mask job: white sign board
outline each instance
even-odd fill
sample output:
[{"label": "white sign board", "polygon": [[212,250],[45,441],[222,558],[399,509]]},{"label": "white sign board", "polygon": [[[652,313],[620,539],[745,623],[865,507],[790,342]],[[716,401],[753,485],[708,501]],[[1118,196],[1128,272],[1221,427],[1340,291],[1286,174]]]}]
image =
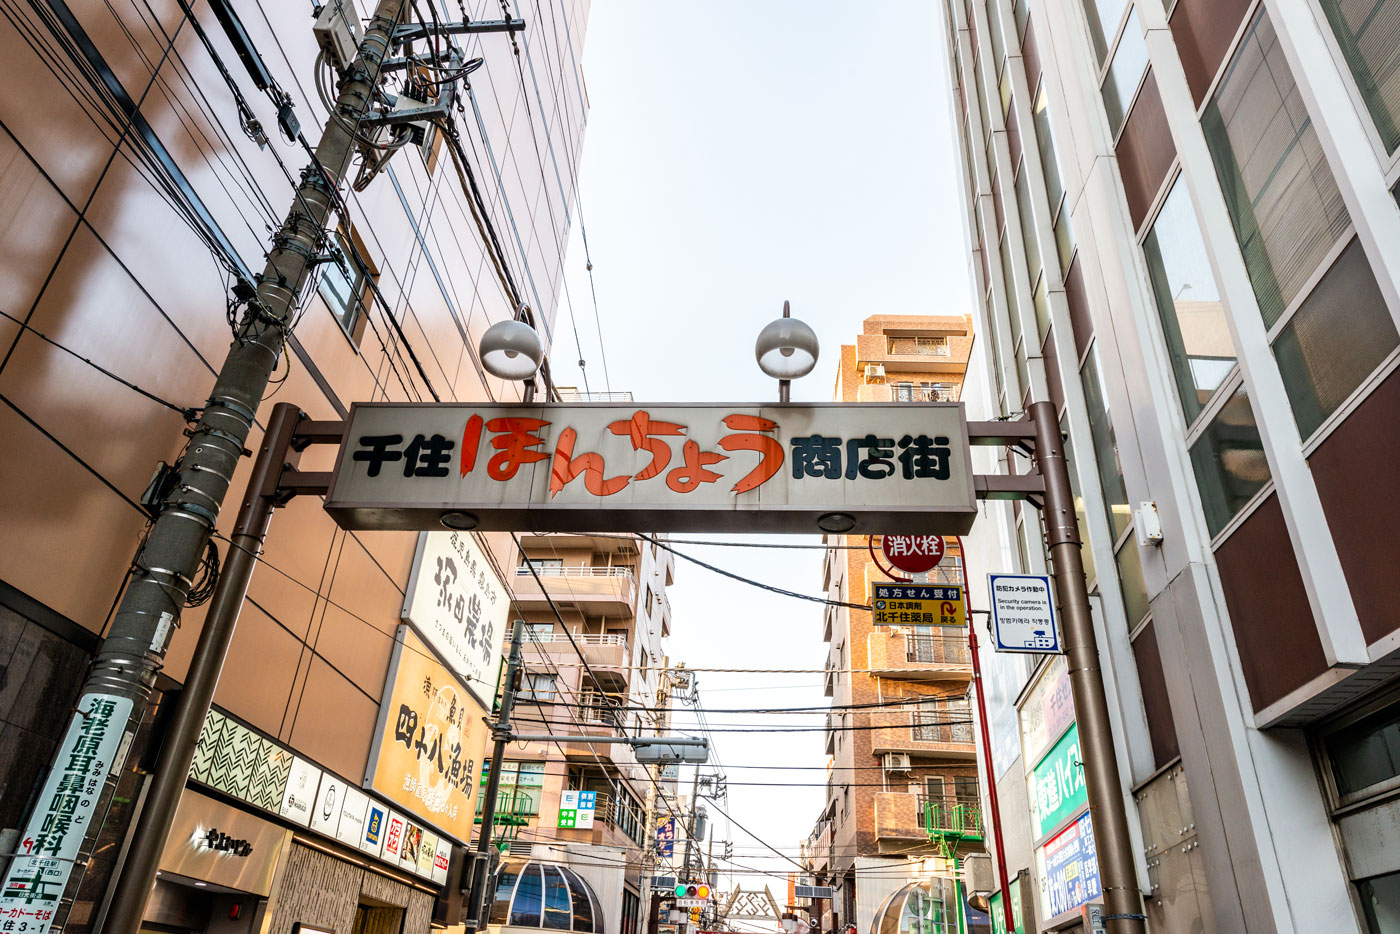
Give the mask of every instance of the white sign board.
[{"label": "white sign board", "polygon": [[1053,598],[1049,577],[1041,575],[994,574],[989,574],[989,588],[992,603],[991,618],[993,644],[997,652],[1056,654],[1061,651],[1055,618]]},{"label": "white sign board", "polygon": [[354,787],[340,781],[343,788],[343,802],[340,808],[339,822],[335,834],[337,839],[350,846],[357,846],[369,852],[371,848],[366,841],[366,833],[367,813],[370,803],[369,797]]},{"label": "white sign board", "polygon": [[562,792],[559,808],[557,826],[566,829],[588,829],[594,826],[596,807],[596,792],[573,790]]},{"label": "white sign board", "polygon": [[315,802],[322,773],[320,769],[299,757],[294,756],[292,762],[279,812],[281,816],[303,826],[310,826]]},{"label": "white sign board", "polygon": [[402,613],[403,618],[415,628],[484,707],[490,708],[494,695],[510,602],[506,590],[470,532],[421,532]]},{"label": "white sign board", "polygon": [[324,508],[341,524],[360,529],[441,529],[445,512],[458,529],[558,531],[723,531],[965,534],[970,528],[977,508],[963,407],[957,404],[636,405],[586,404],[510,405],[357,403],[352,409]]},{"label": "white sign board", "polygon": [[49,930],[81,844],[102,793],[104,782],[112,769],[133,704],[129,698],[91,692],[82,697],[62,743],[53,758],[54,763],[29,823],[18,841],[16,854],[0,888],[0,918],[4,918],[6,934],[43,934]]}]

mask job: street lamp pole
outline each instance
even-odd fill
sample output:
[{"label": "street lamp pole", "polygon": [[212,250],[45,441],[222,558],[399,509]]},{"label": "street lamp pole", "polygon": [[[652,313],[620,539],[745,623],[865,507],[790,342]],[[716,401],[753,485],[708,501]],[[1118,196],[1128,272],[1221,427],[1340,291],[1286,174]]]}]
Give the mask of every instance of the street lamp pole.
[{"label": "street lamp pole", "polygon": [[1145,934],[1145,920],[1124,800],[1121,789],[1107,701],[1089,603],[1076,514],[1059,422],[1053,403],[1041,401],[1028,406],[1028,414],[1036,430],[1035,459],[1044,483],[1043,517],[1056,586],[1087,791],[1101,875],[1108,931],[1114,934]]}]

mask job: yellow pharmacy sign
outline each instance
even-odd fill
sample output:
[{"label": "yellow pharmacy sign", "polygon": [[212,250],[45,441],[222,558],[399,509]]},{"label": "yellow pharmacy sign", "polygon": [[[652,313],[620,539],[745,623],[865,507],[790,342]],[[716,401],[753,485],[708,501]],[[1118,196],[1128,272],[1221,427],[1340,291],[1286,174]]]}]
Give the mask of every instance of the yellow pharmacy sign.
[{"label": "yellow pharmacy sign", "polygon": [[874,599],[872,605],[872,623],[877,626],[910,626],[929,625],[962,627],[966,625],[966,613],[962,587],[958,585],[937,585],[878,583],[874,585]]}]

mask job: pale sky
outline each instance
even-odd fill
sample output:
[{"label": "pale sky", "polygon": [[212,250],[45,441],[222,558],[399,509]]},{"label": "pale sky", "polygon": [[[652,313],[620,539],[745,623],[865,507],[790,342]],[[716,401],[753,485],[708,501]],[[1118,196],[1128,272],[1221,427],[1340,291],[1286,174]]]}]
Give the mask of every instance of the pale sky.
[{"label": "pale sky", "polygon": [[[599,322],[595,321],[577,215],[565,271],[592,390],[606,389],[597,333],[600,323],[612,390],[630,390],[638,401],[775,401],[777,386],[755,367],[752,347],[758,331],[788,300],[820,336],[823,351],[814,373],[793,385],[793,400],[829,401],[841,342],[850,343],[870,314],[963,314],[972,310],[947,83],[935,0],[901,0],[876,7],[819,0],[706,0],[594,0],[582,62],[591,106],[580,170],[582,215],[595,268]],[[822,669],[821,606],[759,591],[678,560],[669,656],[694,668]],[[824,804],[822,732],[717,734],[716,753],[730,780],[728,813],[794,859]],[[821,675],[745,675],[700,673],[700,700],[705,707],[823,706]],[[786,589],[815,595],[820,587],[821,551],[679,546],[683,552]],[[780,874],[793,868],[711,810],[715,839],[734,841],[736,862]],[[558,383],[580,385],[569,307],[561,307],[551,359]],[[821,726],[823,717],[712,714],[709,723]],[[782,879],[740,878],[746,888],[769,883],[781,904],[786,894]],[[810,782],[811,787],[754,787],[739,782]],[[816,766],[808,771],[741,766]],[[815,536],[771,541],[817,544]]]}]

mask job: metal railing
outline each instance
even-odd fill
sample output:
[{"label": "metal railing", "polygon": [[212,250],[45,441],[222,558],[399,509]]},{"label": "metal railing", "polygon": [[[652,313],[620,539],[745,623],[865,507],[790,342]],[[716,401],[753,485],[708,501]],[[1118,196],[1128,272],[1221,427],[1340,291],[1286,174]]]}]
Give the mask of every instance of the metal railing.
[{"label": "metal railing", "polygon": [[605,695],[590,691],[584,691],[579,696],[578,714],[583,722],[612,726],[617,722],[620,706],[619,702]]},{"label": "metal railing", "polygon": [[919,386],[901,386],[897,384],[892,387],[892,397],[895,402],[951,402],[956,401],[956,394],[952,387],[942,386],[925,387]]},{"label": "metal railing", "polygon": [[934,796],[920,795],[917,812],[920,826],[932,836],[955,837],[959,839],[982,839],[985,830],[980,802],[948,796]]},{"label": "metal railing", "polygon": [[889,355],[921,355],[950,356],[949,344],[947,338],[908,338],[892,340],[889,345]]},{"label": "metal railing", "polygon": [[[572,641],[580,645],[614,645],[626,647],[628,643],[625,635],[619,634],[590,634],[572,633]],[[528,635],[531,641],[543,643],[550,642],[557,642],[566,643],[570,642],[570,635],[560,632],[533,634]]]},{"label": "metal railing", "polygon": [[534,565],[534,575],[528,565],[518,565],[515,570],[516,577],[532,577],[536,574],[541,577],[625,578],[629,580],[633,579],[633,572],[631,568],[623,566],[599,567],[581,566],[546,566]]},{"label": "metal railing", "polygon": [[633,402],[633,394],[629,391],[603,392],[589,392],[567,387],[558,387],[557,390],[562,401],[567,402],[593,402],[612,403],[623,402],[628,403]]},{"label": "metal railing", "polygon": [[966,701],[953,704],[939,704],[924,710],[917,710],[912,713],[911,737],[914,741],[949,744],[970,744],[974,743],[970,709]]},{"label": "metal railing", "polygon": [[905,634],[906,661],[913,663],[955,665],[970,665],[971,661],[968,643],[959,630],[959,635],[955,636],[929,633],[909,633]]}]

